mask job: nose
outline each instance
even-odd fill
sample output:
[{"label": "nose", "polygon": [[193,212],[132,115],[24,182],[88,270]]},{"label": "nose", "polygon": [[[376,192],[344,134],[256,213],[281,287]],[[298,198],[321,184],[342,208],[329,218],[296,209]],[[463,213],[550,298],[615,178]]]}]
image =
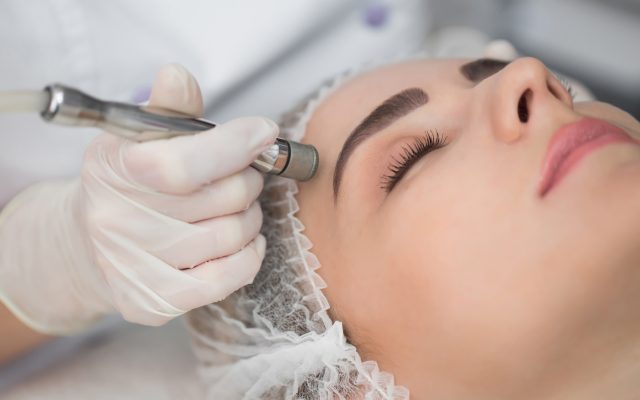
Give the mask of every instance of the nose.
[{"label": "nose", "polygon": [[554,107],[566,107],[573,108],[572,97],[558,80],[552,75],[541,61],[530,57],[515,60],[494,76],[494,86],[490,88],[493,92],[488,103],[493,132],[498,139],[504,142],[509,143],[516,141],[522,137],[535,119],[544,117],[546,113]]}]

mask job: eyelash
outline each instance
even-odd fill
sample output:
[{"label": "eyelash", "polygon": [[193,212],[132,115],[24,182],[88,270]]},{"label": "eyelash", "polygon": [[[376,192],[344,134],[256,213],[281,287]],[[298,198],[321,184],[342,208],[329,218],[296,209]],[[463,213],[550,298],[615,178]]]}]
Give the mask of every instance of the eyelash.
[{"label": "eyelash", "polygon": [[557,78],[567,91],[571,97],[571,98],[575,100],[576,94],[575,90],[566,78],[560,77]]},{"label": "eyelash", "polygon": [[392,157],[392,161],[388,167],[388,172],[381,177],[380,188],[389,193],[414,164],[429,153],[447,145],[446,138],[441,135],[437,130],[430,130],[423,136],[414,138],[412,142],[402,146],[402,151],[399,159]]}]

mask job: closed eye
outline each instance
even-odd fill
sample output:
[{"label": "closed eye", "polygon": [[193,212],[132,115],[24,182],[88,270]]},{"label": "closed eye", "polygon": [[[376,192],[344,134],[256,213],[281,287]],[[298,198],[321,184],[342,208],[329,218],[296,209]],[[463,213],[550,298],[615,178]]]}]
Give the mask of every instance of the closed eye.
[{"label": "closed eye", "polygon": [[380,180],[380,188],[387,193],[391,192],[404,176],[411,168],[416,163],[428,154],[447,145],[446,137],[440,135],[438,130],[429,131],[424,135],[419,137],[415,137],[412,142],[403,146],[401,153],[397,156],[392,156],[391,161],[387,167],[387,173],[383,174]]}]

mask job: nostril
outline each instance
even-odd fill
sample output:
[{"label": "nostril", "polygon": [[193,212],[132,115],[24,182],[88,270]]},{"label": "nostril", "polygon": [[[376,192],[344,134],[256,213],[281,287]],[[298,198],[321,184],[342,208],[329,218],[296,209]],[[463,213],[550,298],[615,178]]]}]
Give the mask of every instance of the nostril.
[{"label": "nostril", "polygon": [[530,99],[532,95],[532,91],[528,88],[521,96],[518,103],[518,112],[519,120],[523,123],[527,123],[529,119],[529,107]]}]

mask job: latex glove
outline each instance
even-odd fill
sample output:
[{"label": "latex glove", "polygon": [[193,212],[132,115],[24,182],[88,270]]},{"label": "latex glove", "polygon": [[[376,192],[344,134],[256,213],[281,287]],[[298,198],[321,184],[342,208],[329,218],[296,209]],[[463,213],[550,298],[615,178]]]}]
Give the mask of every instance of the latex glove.
[{"label": "latex glove", "polygon": [[[130,321],[148,325],[159,325],[194,308],[220,300],[253,280],[264,256],[266,240],[259,233],[263,215],[256,199],[263,187],[262,174],[247,166],[274,141],[279,129],[271,120],[254,117],[238,119],[196,135],[136,144],[106,133],[97,137],[87,149],[80,180],[40,183],[19,194],[0,214],[0,297],[11,310],[34,329],[50,333],[67,333],[83,328],[104,314],[116,310]],[[149,104],[198,116],[202,113],[202,99],[197,83],[184,68],[172,64],[160,70],[153,87]]]}]

